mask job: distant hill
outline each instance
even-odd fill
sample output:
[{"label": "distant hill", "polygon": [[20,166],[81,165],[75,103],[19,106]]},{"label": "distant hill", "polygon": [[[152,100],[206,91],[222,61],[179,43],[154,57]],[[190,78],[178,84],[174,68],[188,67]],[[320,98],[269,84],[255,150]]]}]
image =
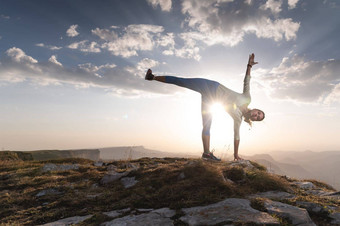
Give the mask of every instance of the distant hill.
[{"label": "distant hill", "polygon": [[245,158],[256,161],[266,166],[270,170],[277,174],[286,175],[300,179],[308,179],[312,178],[320,180],[330,184],[337,189],[340,189],[340,151],[331,151],[321,152],[305,151],[301,152],[293,151],[279,151],[268,154],[256,155]]},{"label": "distant hill", "polygon": [[181,153],[178,153],[164,152],[156,150],[148,149],[143,146],[122,146],[120,147],[114,147],[100,148],[100,158],[103,160],[119,160],[138,159],[144,157],[155,157],[159,158],[168,157],[194,157],[189,155]]},{"label": "distant hill", "polygon": [[25,161],[30,160],[53,160],[57,159],[74,158],[82,158],[97,161],[99,160],[99,155],[100,153],[98,149],[81,149],[77,150],[48,150],[26,151],[1,151],[0,154],[0,160],[21,160]]}]

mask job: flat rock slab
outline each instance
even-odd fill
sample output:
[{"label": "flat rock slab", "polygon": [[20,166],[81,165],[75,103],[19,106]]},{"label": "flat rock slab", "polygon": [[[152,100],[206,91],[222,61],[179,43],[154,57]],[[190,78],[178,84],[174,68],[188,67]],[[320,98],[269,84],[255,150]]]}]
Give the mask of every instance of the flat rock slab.
[{"label": "flat rock slab", "polygon": [[270,191],[266,192],[259,193],[252,195],[248,196],[248,198],[263,198],[274,199],[279,200],[292,199],[296,198],[296,196],[292,194],[286,192],[276,191]]},{"label": "flat rock slab", "polygon": [[241,223],[245,223],[265,225],[279,225],[278,220],[274,218],[267,213],[261,212],[252,208],[250,205],[250,201],[246,199],[229,198],[217,203],[206,206],[199,207],[195,207],[182,209],[186,216],[181,217],[180,220],[190,225],[211,225],[220,224]]},{"label": "flat rock slab", "polygon": [[152,226],[160,226],[158,225],[167,226],[174,225],[172,220],[169,218],[175,215],[175,211],[167,208],[163,208],[163,209],[154,210],[148,213],[144,213],[139,215],[131,215],[120,218],[115,219],[111,221],[103,223],[102,225],[107,226],[118,226],[116,225],[133,226],[145,225]]},{"label": "flat rock slab", "polygon": [[65,226],[77,224],[90,218],[94,215],[87,215],[85,216],[77,216],[66,218],[53,222],[42,225],[43,226]]},{"label": "flat rock slab", "polygon": [[277,202],[269,200],[265,200],[264,205],[268,212],[268,213],[277,215],[279,217],[287,219],[291,221],[293,225],[315,225],[313,221],[311,219],[306,209],[299,208],[294,206],[279,202]]}]

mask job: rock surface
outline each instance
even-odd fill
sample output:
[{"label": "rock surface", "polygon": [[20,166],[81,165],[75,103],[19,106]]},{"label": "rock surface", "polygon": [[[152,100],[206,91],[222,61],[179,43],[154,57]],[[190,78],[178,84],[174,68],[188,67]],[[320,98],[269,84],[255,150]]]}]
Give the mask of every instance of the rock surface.
[{"label": "rock surface", "polygon": [[133,186],[137,183],[138,183],[138,180],[135,179],[135,177],[123,177],[125,178],[121,178],[121,181],[123,185],[125,188],[129,188]]},{"label": "rock surface", "polygon": [[340,212],[338,212],[330,214],[330,218],[332,218],[331,224],[338,225],[340,225]]},{"label": "rock surface", "polygon": [[79,169],[79,165],[78,164],[74,164],[58,165],[50,163],[45,164],[42,168],[43,173],[44,172],[53,171],[62,171],[73,170],[77,170]]},{"label": "rock surface", "polygon": [[263,198],[274,199],[279,200],[292,199],[296,198],[296,196],[292,194],[286,192],[276,191],[270,191],[266,192],[259,193],[252,195],[248,196],[248,198],[256,198],[258,197]]},{"label": "rock surface", "polygon": [[87,215],[85,216],[77,216],[66,218],[53,222],[42,225],[43,226],[65,226],[77,224],[93,216],[91,215]]},{"label": "rock surface", "polygon": [[217,203],[206,206],[199,207],[195,207],[182,209],[185,215],[180,218],[180,220],[190,225],[207,225],[224,224],[236,222],[241,222],[253,224],[268,225],[279,225],[278,221],[267,213],[261,212],[252,208],[250,205],[250,201],[246,199],[229,198]]},{"label": "rock surface", "polygon": [[102,225],[107,226],[128,225],[143,225],[158,226],[160,225],[165,226],[170,225],[174,225],[172,220],[169,218],[175,215],[175,211],[167,208],[162,209],[154,210],[148,213],[144,213],[139,215],[131,215],[120,218],[115,219],[111,221],[103,223]]},{"label": "rock surface", "polygon": [[36,197],[41,197],[47,195],[59,195],[64,193],[62,192],[61,192],[56,189],[50,188],[52,189],[49,189],[43,190],[36,194]]},{"label": "rock surface", "polygon": [[121,215],[130,211],[130,208],[125,208],[127,209],[117,210],[106,212],[103,213],[103,214],[113,218],[117,217]]},{"label": "rock surface", "polygon": [[115,173],[111,173],[104,175],[100,182],[101,184],[105,185],[118,180],[123,177],[128,175],[130,173],[128,172],[119,173],[113,172]]},{"label": "rock surface", "polygon": [[293,184],[294,184],[301,188],[301,189],[305,189],[308,190],[316,188],[316,186],[311,182],[301,182],[297,181],[299,182],[293,182]]},{"label": "rock surface", "polygon": [[305,209],[309,212],[311,213],[322,214],[328,214],[328,213],[327,209],[322,206],[322,205],[315,203],[309,202],[297,201],[296,204],[301,207]]},{"label": "rock surface", "polygon": [[230,166],[233,167],[237,166],[241,166],[247,169],[253,169],[254,167],[249,160],[241,160],[239,161],[234,161],[230,163]]},{"label": "rock surface", "polygon": [[277,215],[278,216],[287,219],[291,221],[293,225],[315,225],[313,221],[311,219],[308,213],[305,209],[299,208],[294,206],[279,202],[272,201],[267,199],[264,203],[265,208],[267,209],[268,213]]}]

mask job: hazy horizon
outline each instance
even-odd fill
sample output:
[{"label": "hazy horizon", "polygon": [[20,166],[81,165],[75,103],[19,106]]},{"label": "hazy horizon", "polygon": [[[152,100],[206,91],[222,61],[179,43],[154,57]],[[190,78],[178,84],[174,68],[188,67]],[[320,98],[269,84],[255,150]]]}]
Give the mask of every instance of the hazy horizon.
[{"label": "hazy horizon", "polygon": [[[333,0],[320,1],[294,0],[228,1],[158,0],[126,1],[112,0],[101,2],[73,0],[48,1],[0,0],[0,150],[19,150],[74,149],[142,145],[150,149],[169,152],[202,153],[200,94],[167,84],[145,81],[144,76],[147,69],[152,68],[155,75],[172,75],[188,77],[201,77],[215,80],[237,92],[241,92],[249,53],[255,53],[255,60],[260,63],[252,68],[250,88],[252,101],[249,107],[262,109],[266,114],[264,122],[254,122],[251,129],[246,123],[242,123],[241,132],[240,155],[250,155],[260,153],[269,153],[273,150],[321,151],[340,150],[338,134],[340,130],[340,53],[338,38],[340,34],[340,2]],[[221,152],[231,153],[233,149],[233,122],[230,116],[217,107],[214,112],[211,134],[211,148]]]}]

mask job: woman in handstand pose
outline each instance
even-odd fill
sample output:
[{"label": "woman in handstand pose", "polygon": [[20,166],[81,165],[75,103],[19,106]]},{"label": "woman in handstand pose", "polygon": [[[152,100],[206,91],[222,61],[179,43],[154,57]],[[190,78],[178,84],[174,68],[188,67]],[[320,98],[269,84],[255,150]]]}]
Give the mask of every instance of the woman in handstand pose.
[{"label": "woman in handstand pose", "polygon": [[199,92],[202,98],[201,106],[202,120],[203,124],[202,139],[204,152],[201,158],[219,161],[221,160],[214,156],[212,152],[210,152],[210,129],[212,121],[212,115],[209,108],[212,102],[218,101],[222,103],[225,109],[234,120],[234,161],[242,160],[238,154],[240,140],[239,131],[243,116],[245,121],[251,125],[252,121],[261,121],[264,119],[265,115],[263,111],[258,109],[249,109],[248,106],[251,102],[250,89],[250,72],[253,65],[258,64],[254,60],[254,54],[251,54],[248,61],[246,73],[244,80],[243,93],[238,93],[225,87],[221,84],[215,81],[199,78],[185,78],[170,76],[154,76],[149,68],[144,79],[149,80],[155,80],[161,82],[172,84],[190,89]]}]

